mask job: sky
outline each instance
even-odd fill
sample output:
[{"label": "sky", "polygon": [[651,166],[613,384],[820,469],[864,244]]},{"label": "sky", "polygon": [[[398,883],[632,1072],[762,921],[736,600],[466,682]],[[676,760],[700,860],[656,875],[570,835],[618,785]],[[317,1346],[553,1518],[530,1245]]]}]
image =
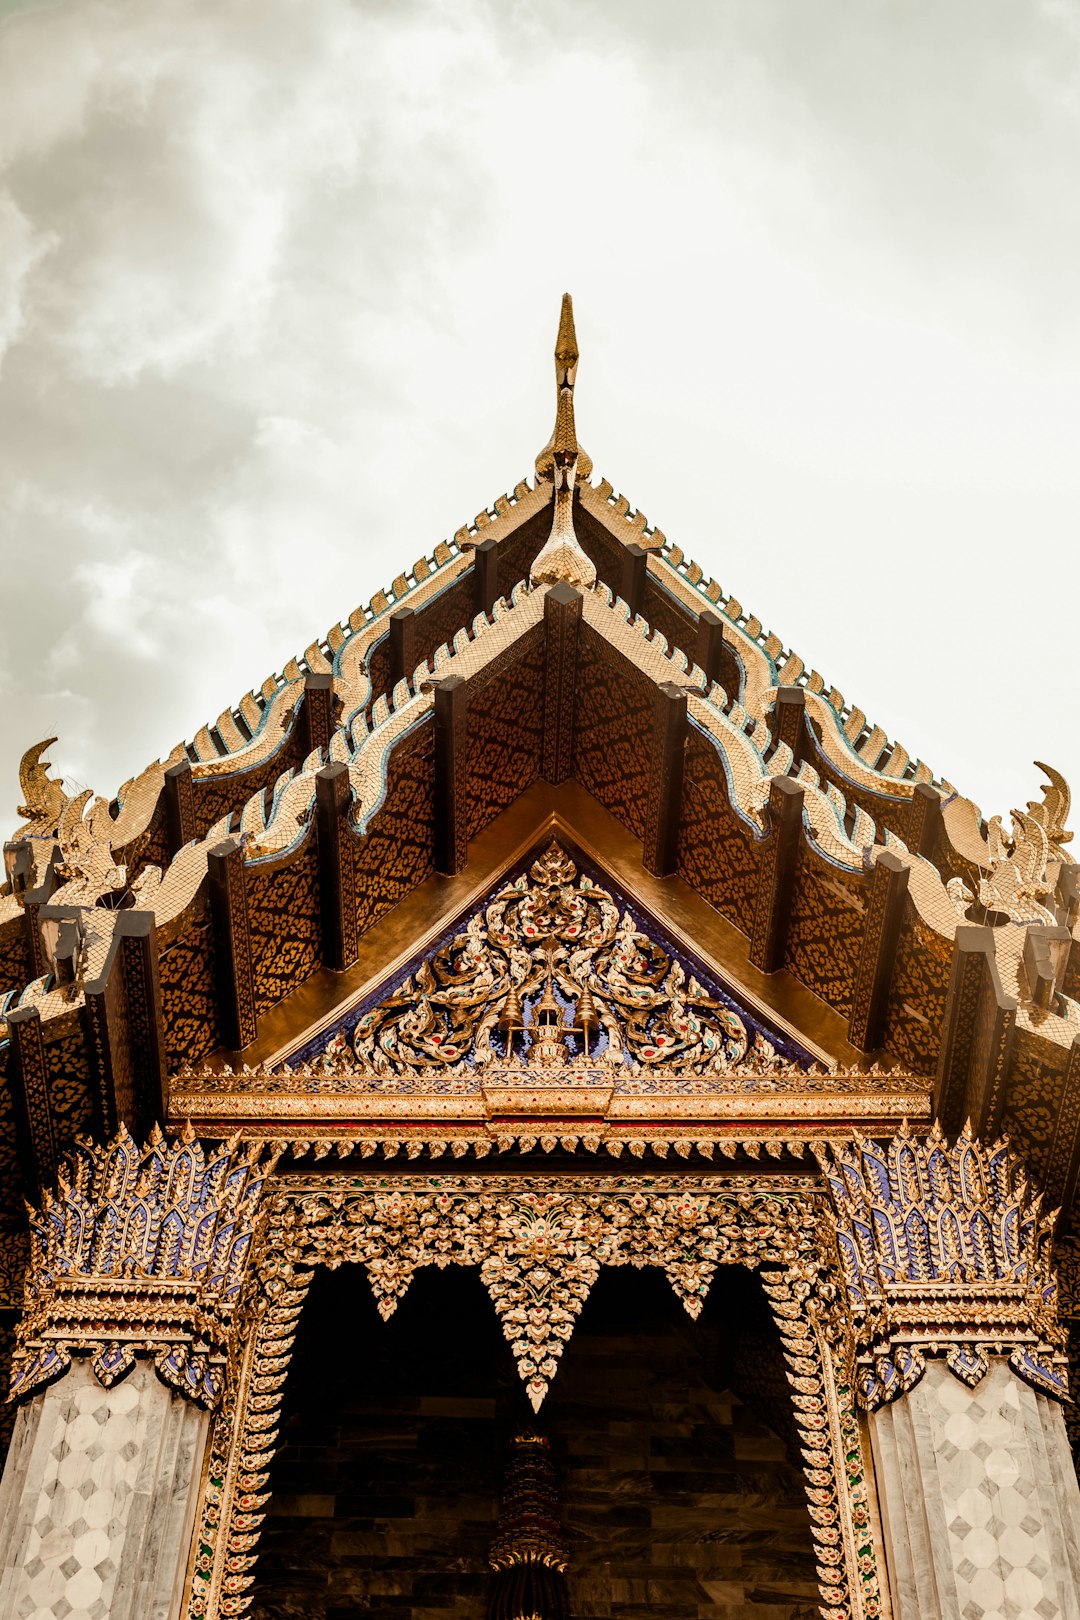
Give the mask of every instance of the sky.
[{"label": "sky", "polygon": [[1072,4],[985,0],[494,0],[56,0],[0,6],[0,827],[14,826],[21,751],[47,734],[58,773],[105,794],[215,716],[527,474],[554,421],[553,348],[561,292],[573,292],[581,357],[576,393],[579,436],[602,473],[802,659],[990,815],[1035,797],[1043,758],[1080,785],[1077,655],[1080,368],[1080,14]]}]

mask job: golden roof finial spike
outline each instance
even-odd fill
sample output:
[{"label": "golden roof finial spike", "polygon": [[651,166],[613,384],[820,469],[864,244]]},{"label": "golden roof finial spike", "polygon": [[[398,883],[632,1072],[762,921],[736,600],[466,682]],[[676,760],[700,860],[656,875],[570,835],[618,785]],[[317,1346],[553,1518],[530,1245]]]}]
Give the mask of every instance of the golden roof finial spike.
[{"label": "golden roof finial spike", "polygon": [[565,452],[573,447],[577,460],[577,480],[586,481],[592,476],[593,461],[577,442],[574,420],[573,395],[579,357],[571,295],[564,292],[554,354],[557,392],[557,411],[556,426],[546,445],[537,456],[535,465],[537,478],[550,483],[555,482],[554,454],[557,442]]},{"label": "golden roof finial spike", "polygon": [[561,388],[564,384],[574,385],[579,354],[574,323],[572,301],[570,293],[563,293],[560,320],[557,337],[555,353],[557,386]]},{"label": "golden roof finial spike", "polygon": [[530,574],[532,584],[546,584],[564,581],[581,588],[590,588],[596,582],[596,568],[578,543],[573,523],[573,488],[578,479],[589,480],[593,467],[592,460],[577,442],[573,394],[579,356],[570,295],[564,293],[555,350],[557,394],[556,424],[548,443],[536,458],[536,479],[553,483],[555,487],[553,522],[550,537],[535,559]]}]

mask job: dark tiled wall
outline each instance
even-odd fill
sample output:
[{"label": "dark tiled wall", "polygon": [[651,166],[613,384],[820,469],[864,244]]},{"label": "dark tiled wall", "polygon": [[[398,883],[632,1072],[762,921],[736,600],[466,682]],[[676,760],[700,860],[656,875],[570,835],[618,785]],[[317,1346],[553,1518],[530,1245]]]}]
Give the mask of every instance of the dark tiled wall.
[{"label": "dark tiled wall", "polygon": [[[817,1615],[810,1534],[800,1475],[775,1431],[791,1429],[779,1349],[753,1279],[735,1271],[715,1292],[699,1324],[682,1315],[664,1281],[651,1273],[604,1273],[584,1311],[542,1415],[552,1438],[572,1550],[571,1615],[689,1620],[810,1620]],[[302,1324],[283,1435],[288,1444],[272,1466],[273,1497],[257,1573],[253,1620],[338,1620],[361,1615],[396,1620],[482,1620],[486,1589],[485,1554],[494,1528],[506,1436],[526,1414],[508,1351],[477,1277],[460,1272],[422,1274],[389,1324],[378,1322],[364,1278],[349,1270],[319,1277]]]}]

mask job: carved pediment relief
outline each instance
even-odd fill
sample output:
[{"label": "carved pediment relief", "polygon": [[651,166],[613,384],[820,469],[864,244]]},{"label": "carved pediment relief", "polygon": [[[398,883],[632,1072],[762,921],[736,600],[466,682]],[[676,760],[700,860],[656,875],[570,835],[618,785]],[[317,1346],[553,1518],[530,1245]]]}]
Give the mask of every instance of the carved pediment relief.
[{"label": "carved pediment relief", "polygon": [[330,1035],[310,1042],[290,1059],[332,1076],[356,1075],[386,1091],[465,1092],[496,1085],[601,1086],[632,1094],[667,1089],[698,1091],[731,1074],[769,1086],[769,1076],[811,1066],[812,1057],[787,1036],[747,1009],[625,898],[619,898],[555,841],[503,884],[395,983],[364,998]]}]

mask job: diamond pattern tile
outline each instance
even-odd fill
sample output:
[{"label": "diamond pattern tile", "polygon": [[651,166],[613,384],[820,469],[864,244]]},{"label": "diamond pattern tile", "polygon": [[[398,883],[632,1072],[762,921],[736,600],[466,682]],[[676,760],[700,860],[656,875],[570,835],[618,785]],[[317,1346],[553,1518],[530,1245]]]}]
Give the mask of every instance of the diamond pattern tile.
[{"label": "diamond pattern tile", "polygon": [[1041,1448],[1032,1442],[1033,1425],[1024,1405],[1038,1399],[1011,1372],[1003,1361],[994,1361],[987,1377],[972,1391],[939,1365],[931,1366],[922,1384],[908,1397],[921,1405],[928,1420],[933,1459],[919,1459],[928,1488],[940,1489],[957,1611],[963,1620],[1072,1620],[1076,1612],[1068,1570],[1056,1566],[1048,1515],[1056,1521],[1061,1511]]},{"label": "diamond pattern tile", "polygon": [[[163,1386],[148,1363],[140,1363],[123,1383],[107,1391],[97,1382],[86,1363],[77,1362],[61,1381],[38,1398],[33,1445],[28,1447],[20,1478],[4,1476],[6,1522],[16,1530],[0,1548],[0,1614],[18,1620],[141,1620],[149,1611],[160,1612],[156,1582],[171,1592],[187,1545],[181,1546],[186,1502],[199,1476],[206,1419]],[[137,1494],[150,1488],[151,1511],[132,1512]],[[163,1548],[169,1551],[158,1572]]]}]

